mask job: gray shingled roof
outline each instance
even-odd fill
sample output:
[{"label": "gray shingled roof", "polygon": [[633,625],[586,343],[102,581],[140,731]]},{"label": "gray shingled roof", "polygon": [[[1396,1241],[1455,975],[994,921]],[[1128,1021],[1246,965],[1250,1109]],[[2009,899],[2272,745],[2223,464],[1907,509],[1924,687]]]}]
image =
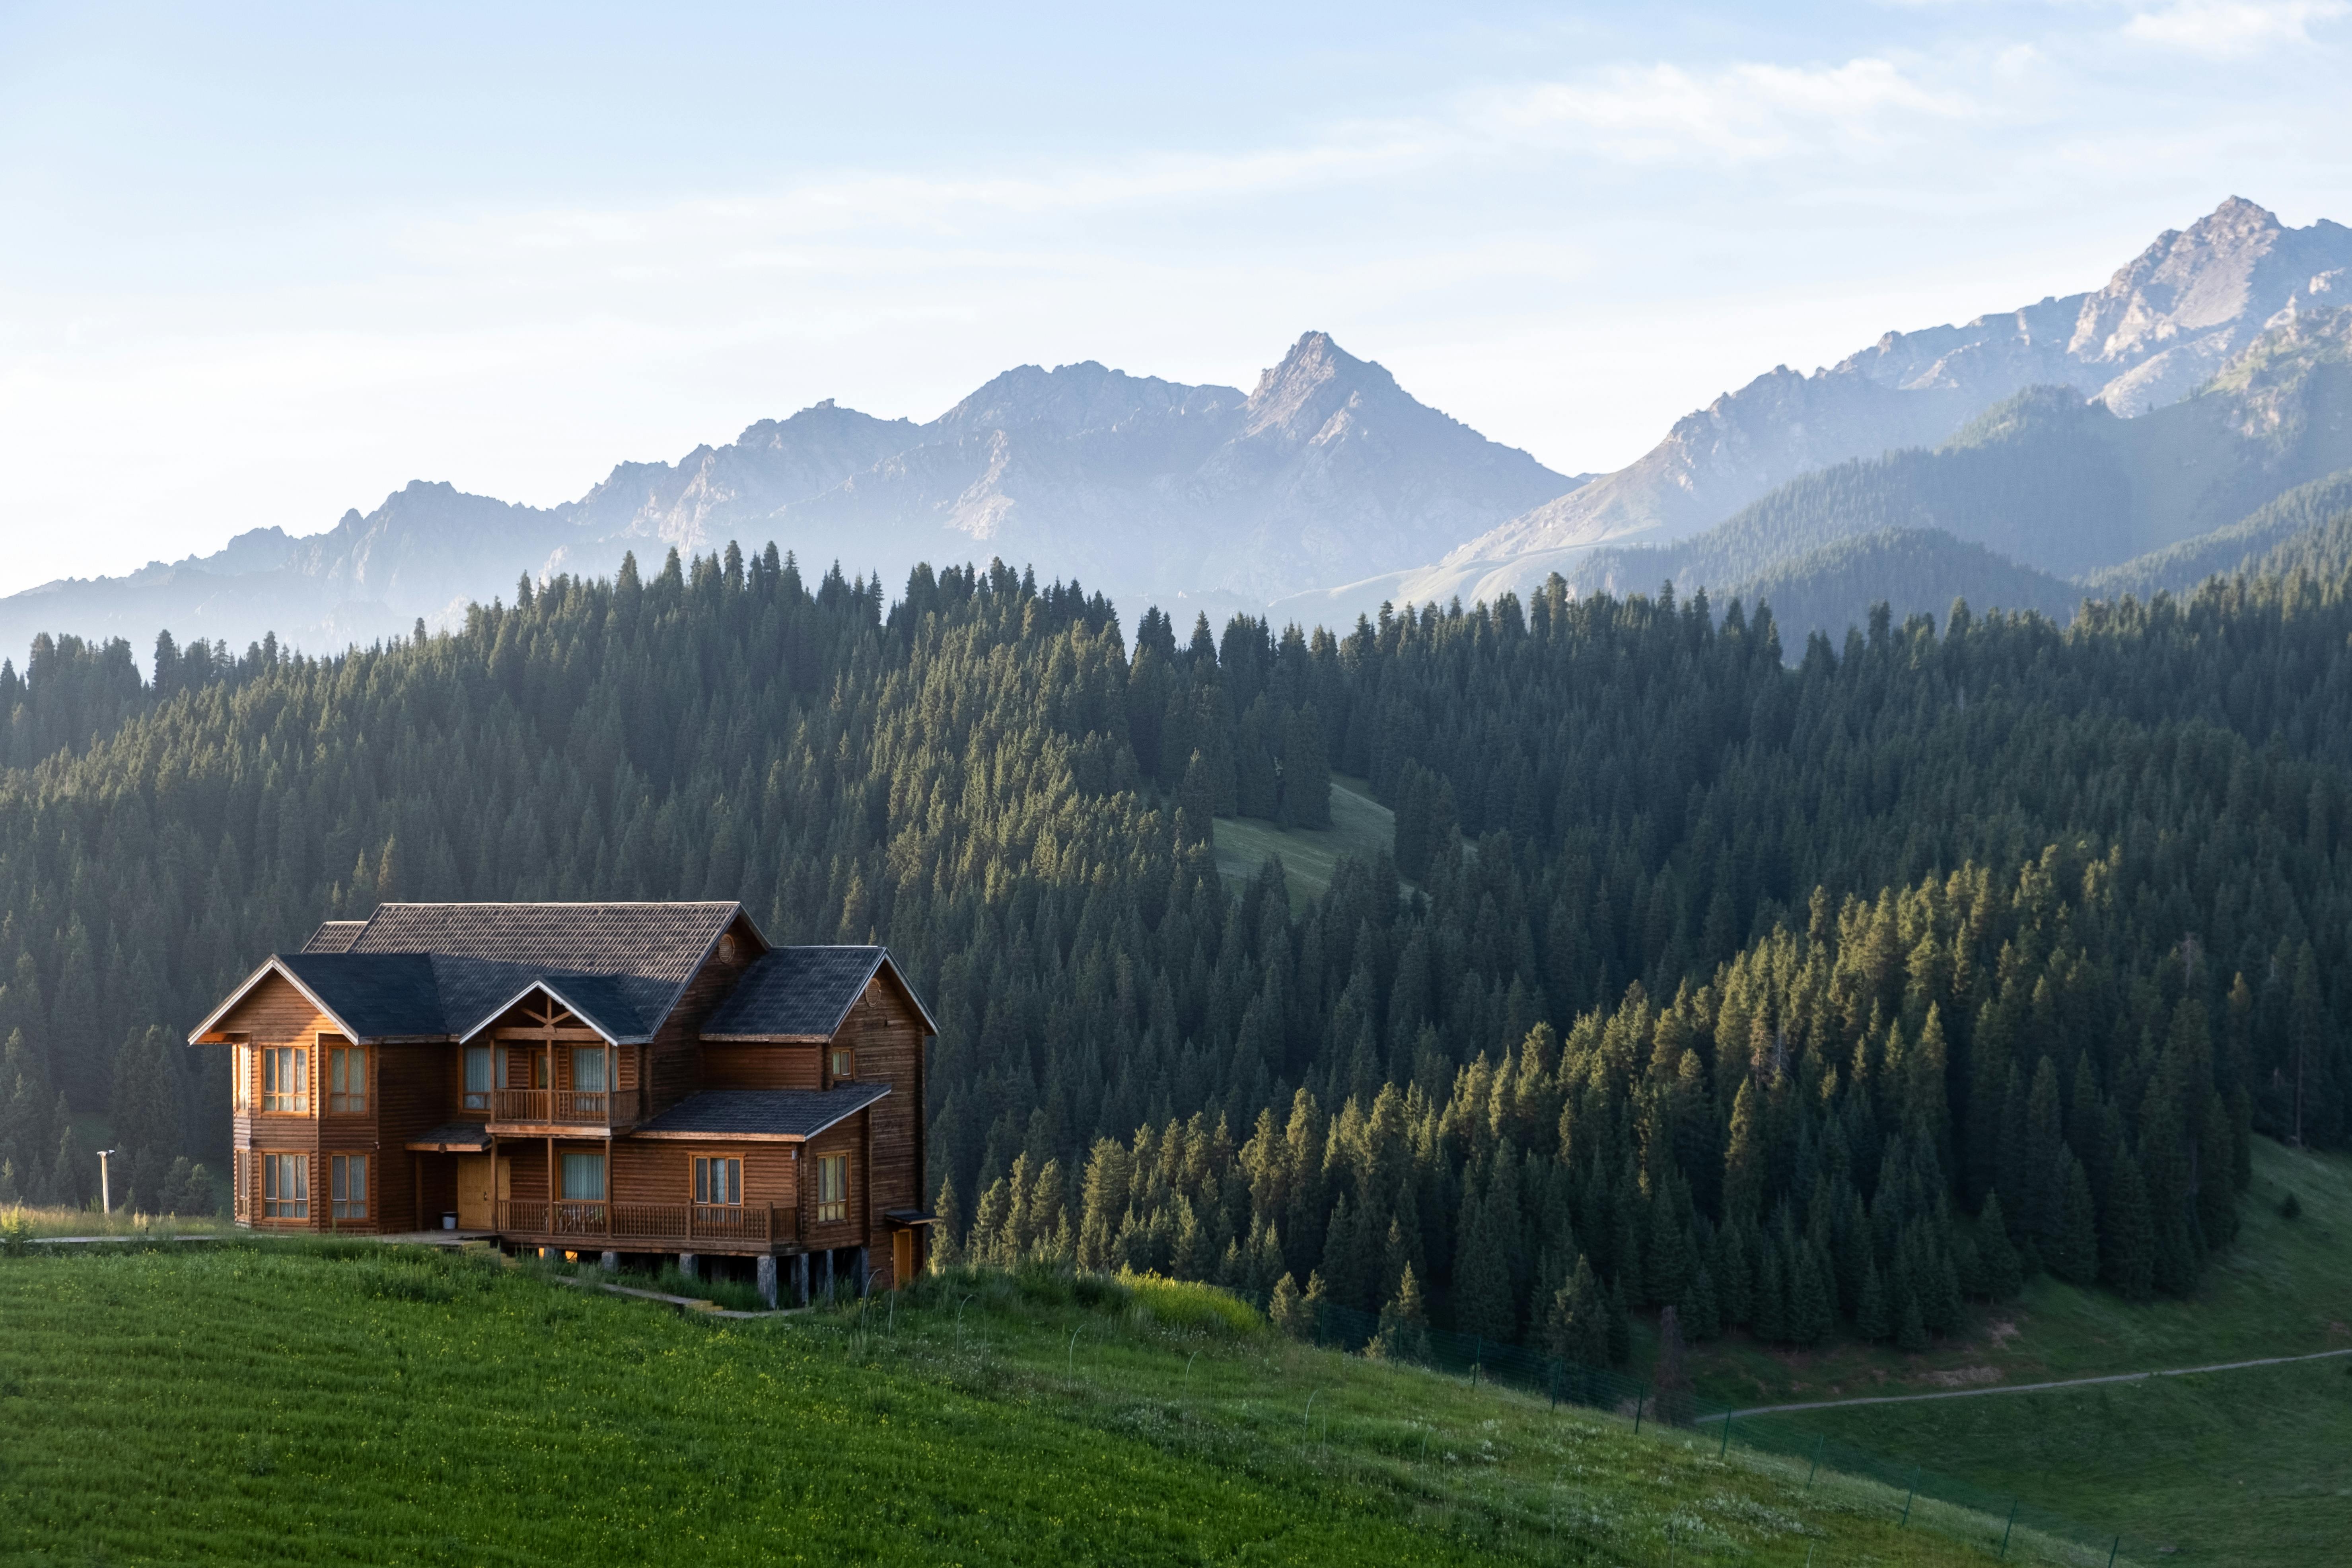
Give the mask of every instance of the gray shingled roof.
[{"label": "gray shingled roof", "polygon": [[492,1142],[485,1125],[479,1122],[444,1124],[407,1140],[407,1146],[412,1149],[423,1147],[450,1152],[464,1150],[488,1151]]},{"label": "gray shingled roof", "polygon": [[345,952],[367,922],[360,920],[324,921],[313,933],[301,951],[307,953],[340,953]]},{"label": "gray shingled roof", "polygon": [[832,1037],[887,955],[879,946],[807,946],[775,948],[756,960],[701,1029],[705,1039]]},{"label": "gray shingled roof", "polygon": [[632,1136],[677,1139],[743,1137],[788,1140],[810,1138],[889,1094],[887,1084],[861,1082],[841,1085],[828,1090],[713,1090],[694,1094],[638,1128]]},{"label": "gray shingled roof", "polygon": [[428,953],[435,956],[451,1033],[473,1029],[535,979],[544,979],[607,1033],[622,1040],[648,1038],[673,1009],[688,981],[740,909],[731,901],[666,903],[383,904],[349,943],[349,954]]},{"label": "gray shingled roof", "polygon": [[311,953],[279,954],[277,961],[336,1017],[363,1038],[438,1037],[449,1033],[432,958],[423,954],[384,954]]}]

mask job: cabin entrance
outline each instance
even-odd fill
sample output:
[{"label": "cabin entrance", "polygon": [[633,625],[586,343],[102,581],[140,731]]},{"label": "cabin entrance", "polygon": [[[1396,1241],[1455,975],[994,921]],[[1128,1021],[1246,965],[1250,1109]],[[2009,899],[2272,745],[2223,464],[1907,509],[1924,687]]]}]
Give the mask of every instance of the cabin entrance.
[{"label": "cabin entrance", "polygon": [[912,1282],[917,1274],[916,1232],[910,1227],[900,1227],[892,1234],[894,1288],[901,1288]]},{"label": "cabin entrance", "polygon": [[495,1181],[493,1184],[493,1155],[462,1156],[457,1161],[457,1209],[459,1228],[467,1230],[488,1230],[495,1228],[496,1205],[509,1201],[511,1194],[511,1158],[495,1156]]}]

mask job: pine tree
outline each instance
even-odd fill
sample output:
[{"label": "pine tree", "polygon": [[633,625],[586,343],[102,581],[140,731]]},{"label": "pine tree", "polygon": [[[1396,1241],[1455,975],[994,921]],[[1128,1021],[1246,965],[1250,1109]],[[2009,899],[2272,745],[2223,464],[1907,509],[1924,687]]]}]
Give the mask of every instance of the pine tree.
[{"label": "pine tree", "polygon": [[2101,1247],[2101,1276],[2128,1300],[2146,1300],[2153,1295],[2156,1240],[2137,1159],[2127,1150],[2117,1154]]},{"label": "pine tree", "polygon": [[2060,1226],[2045,1258],[2051,1271],[2061,1279],[2078,1285],[2089,1285],[2099,1274],[2099,1248],[2095,1208],[2084,1166],[2069,1152],[2065,1157],[2066,1183]]},{"label": "pine tree", "polygon": [[1866,1342],[1875,1342],[1888,1338],[1892,1331],[1885,1284],[1874,1260],[1866,1270],[1859,1309],[1855,1321],[1856,1331]]},{"label": "pine tree", "polygon": [[1927,1350],[1930,1342],[1917,1294],[1906,1291],[1902,1293],[1895,1341],[1898,1350],[1915,1353]]},{"label": "pine tree", "polygon": [[1574,1365],[1600,1367],[1611,1364],[1611,1321],[1608,1303],[1587,1258],[1580,1253],[1570,1280],[1559,1289],[1550,1317],[1549,1350],[1557,1358]]},{"label": "pine tree", "polygon": [[[1986,1293],[1994,1303],[2013,1300],[2023,1288],[2022,1265],[2010,1238],[1997,1193],[1988,1195],[1977,1226],[1978,1249],[1984,1274]],[[2073,1224],[2071,1190],[2066,1227],[2062,1226],[2062,1237]],[[2074,1168],[2079,1173],[2079,1161]]]},{"label": "pine tree", "polygon": [[1268,1309],[1269,1321],[1277,1331],[1294,1339],[1312,1339],[1314,1331],[1314,1318],[1312,1310],[1307,1307],[1292,1275],[1286,1272],[1279,1278],[1274,1288]]},{"label": "pine tree", "polygon": [[1404,1268],[1396,1293],[1382,1306],[1375,1336],[1365,1352],[1373,1358],[1423,1363],[1429,1359],[1430,1350],[1426,1309],[1417,1279],[1409,1263]]}]

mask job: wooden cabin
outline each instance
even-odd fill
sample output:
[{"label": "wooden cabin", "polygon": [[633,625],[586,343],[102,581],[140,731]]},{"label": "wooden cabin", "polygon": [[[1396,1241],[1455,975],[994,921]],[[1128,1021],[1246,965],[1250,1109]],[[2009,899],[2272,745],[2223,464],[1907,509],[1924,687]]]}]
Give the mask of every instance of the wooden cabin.
[{"label": "wooden cabin", "polygon": [[835,1287],[893,1288],[923,1268],[924,1061],[935,1024],[885,947],[772,947],[735,902],[693,903],[384,904],[365,921],[327,921],[301,949],[265,960],[190,1036],[191,1044],[233,1052],[234,1218],[257,1231],[455,1232],[580,1256],[676,1255],[690,1273],[704,1257],[746,1258],[770,1300]]}]

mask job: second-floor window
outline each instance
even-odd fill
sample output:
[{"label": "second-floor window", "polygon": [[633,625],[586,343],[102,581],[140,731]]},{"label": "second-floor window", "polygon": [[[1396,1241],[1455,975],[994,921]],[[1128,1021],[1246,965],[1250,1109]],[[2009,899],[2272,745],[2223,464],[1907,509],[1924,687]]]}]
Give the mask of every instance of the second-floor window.
[{"label": "second-floor window", "polygon": [[847,1157],[845,1153],[821,1156],[817,1163],[817,1194],[816,1218],[819,1223],[837,1223],[847,1220],[848,1213],[848,1189]]},{"label": "second-floor window", "polygon": [[572,1053],[572,1081],[574,1091],[599,1093],[606,1089],[605,1074],[606,1056],[604,1047],[574,1047]]},{"label": "second-floor window", "polygon": [[255,1068],[252,1048],[240,1038],[233,1047],[233,1079],[232,1091],[233,1110],[240,1112],[251,1110],[253,1102],[253,1075]]},{"label": "second-floor window", "polygon": [[367,1111],[367,1075],[366,1052],[364,1047],[332,1046],[325,1047],[329,1077],[327,1108],[331,1113],[362,1114]]},{"label": "second-floor window", "polygon": [[308,1114],[309,1109],[309,1051],[301,1047],[274,1047],[261,1049],[263,1075],[262,1109],[265,1112]]},{"label": "second-floor window", "polygon": [[463,1108],[471,1110],[488,1110],[491,1107],[491,1093],[493,1086],[493,1048],[488,1046],[468,1046],[463,1053]]},{"label": "second-floor window", "polygon": [[741,1160],[730,1157],[696,1157],[693,1162],[695,1202],[698,1205],[739,1205],[742,1203],[741,1182]]},{"label": "second-floor window", "polygon": [[836,1047],[831,1050],[831,1077],[836,1082],[855,1080],[856,1075],[856,1051],[852,1048]]},{"label": "second-floor window", "polygon": [[263,1217],[276,1219],[307,1218],[309,1215],[308,1174],[309,1157],[299,1153],[264,1153],[259,1156],[263,1169]]}]

